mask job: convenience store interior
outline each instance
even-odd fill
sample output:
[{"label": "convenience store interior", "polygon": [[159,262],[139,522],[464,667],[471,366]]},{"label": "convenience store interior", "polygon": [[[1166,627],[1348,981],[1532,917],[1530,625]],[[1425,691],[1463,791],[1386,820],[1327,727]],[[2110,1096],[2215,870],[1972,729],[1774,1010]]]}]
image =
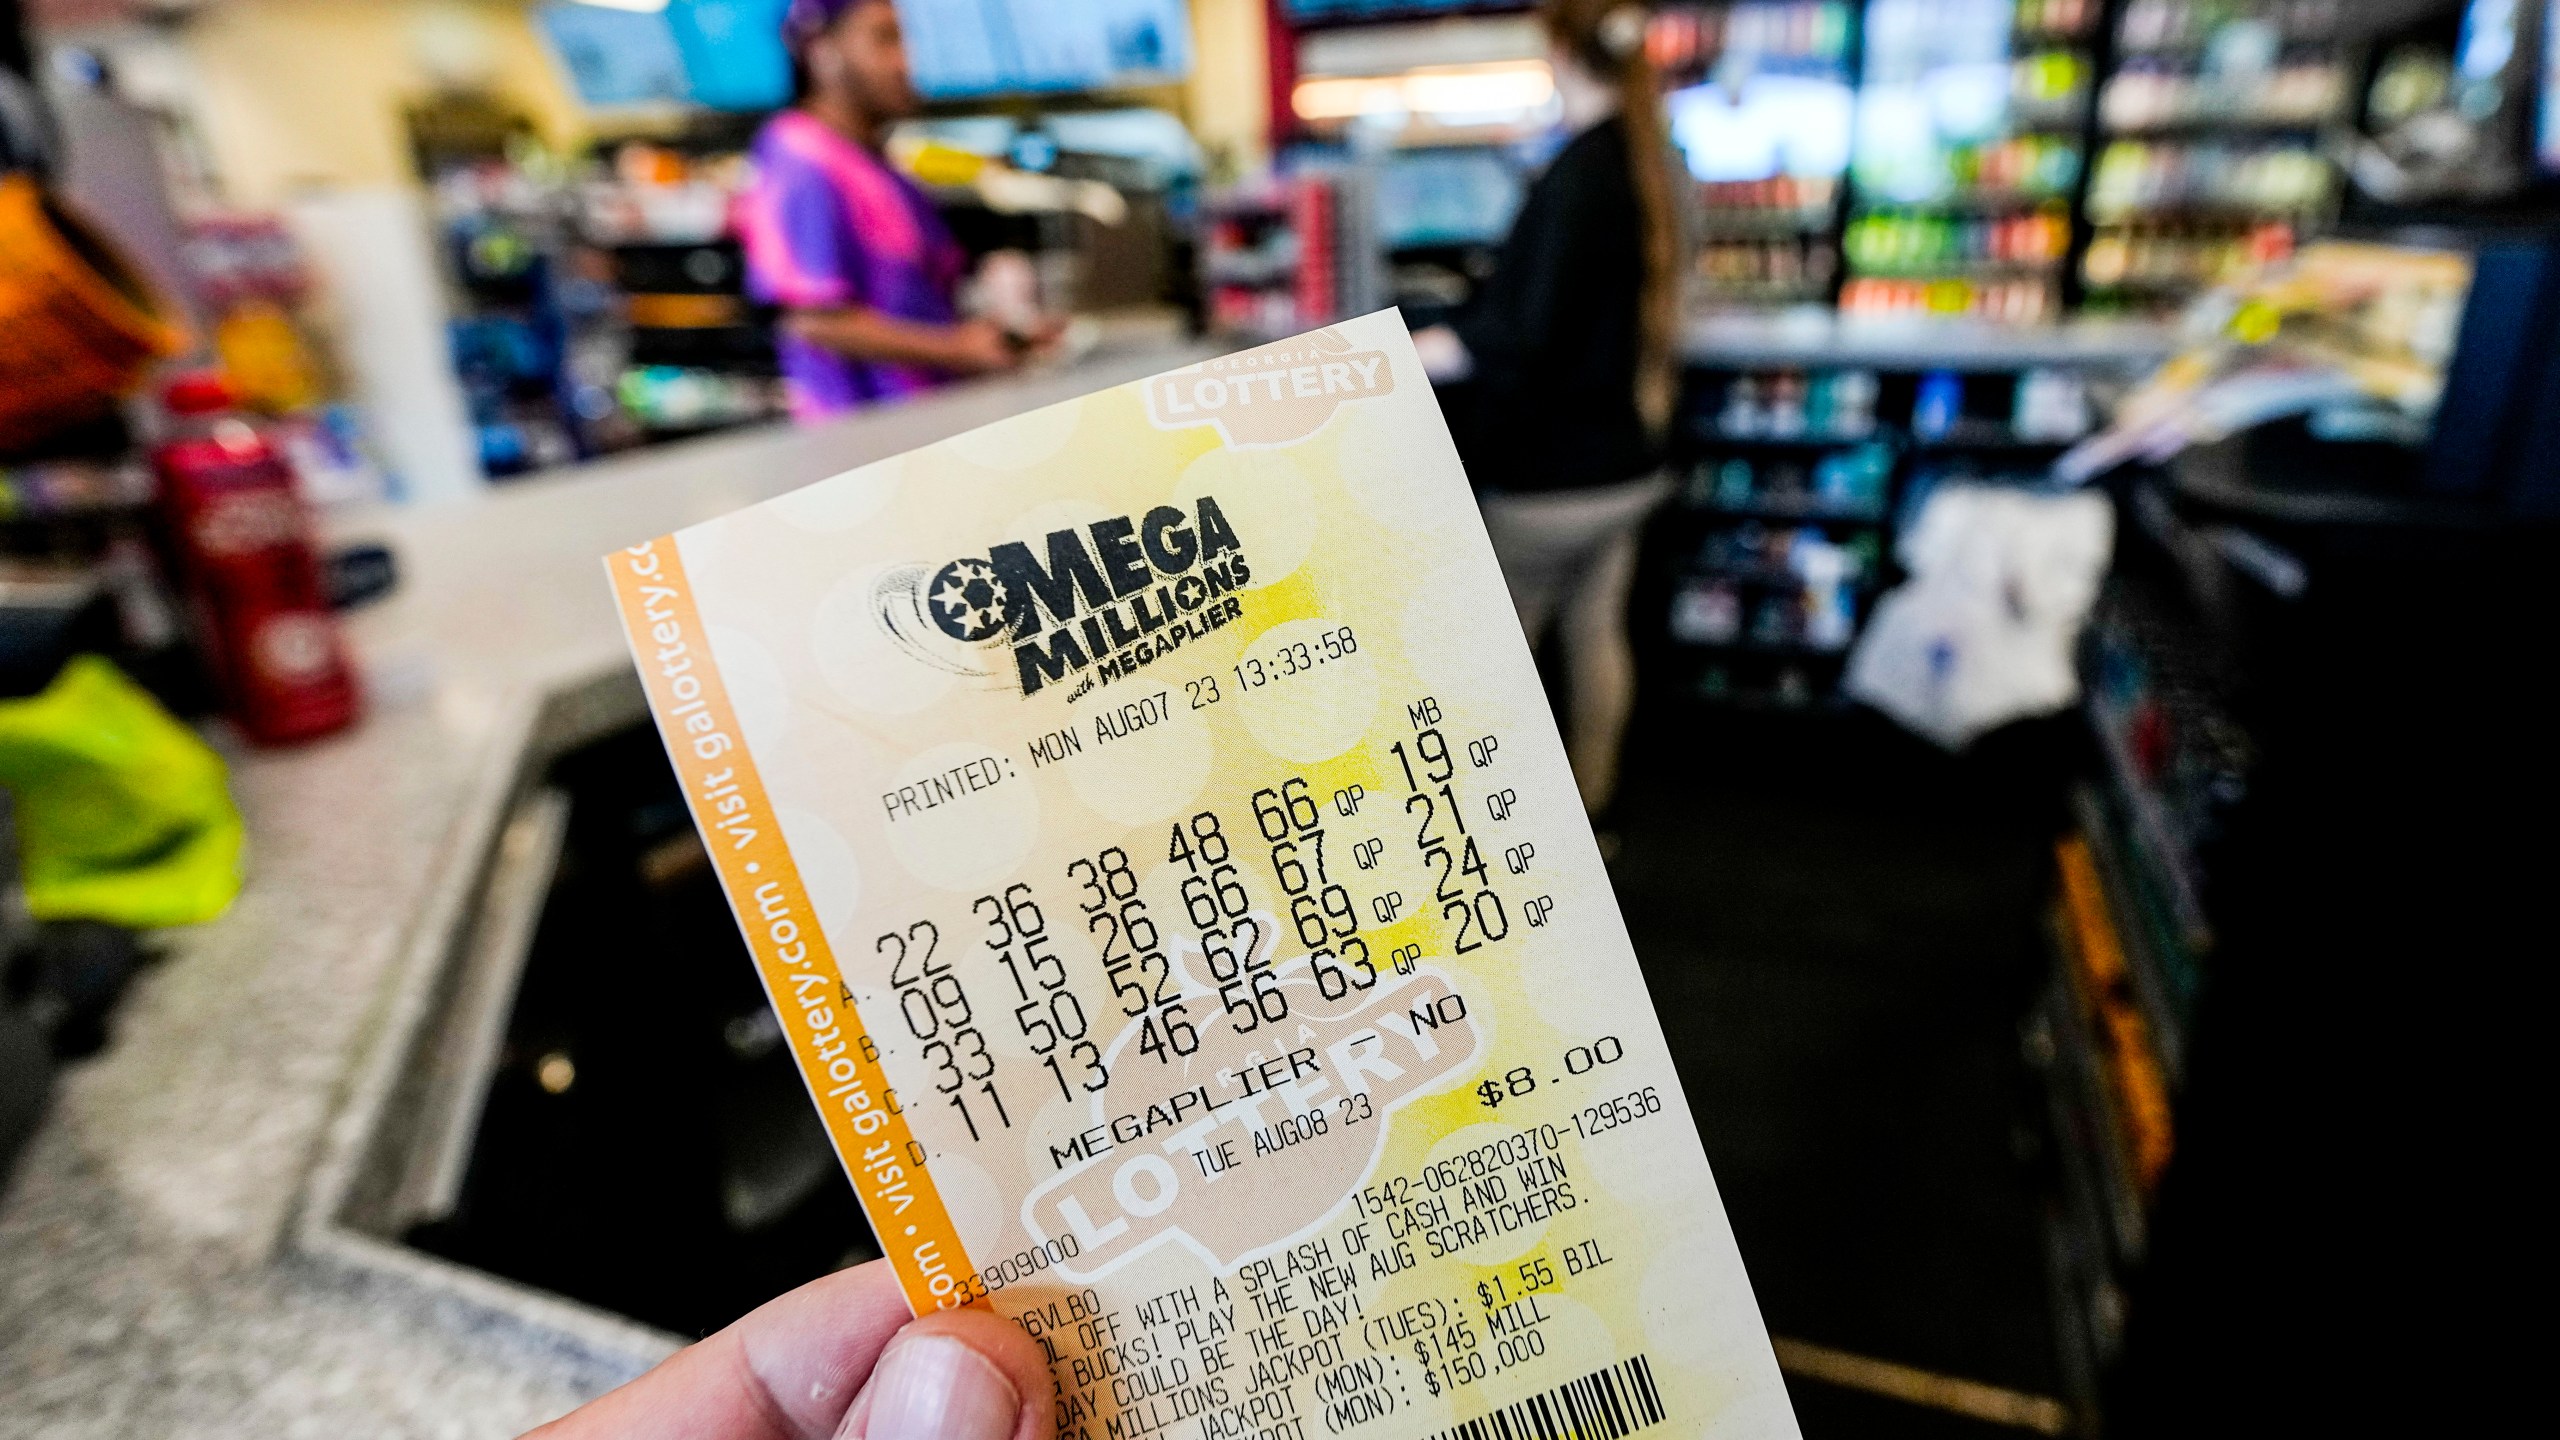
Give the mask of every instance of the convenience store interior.
[{"label": "convenience store interior", "polygon": [[[1828,1437],[2155,1434],[2452,1425],[2532,1364],[2472,1294],[2524,1251],[2525,916],[2542,751],[2528,689],[2560,482],[2560,4],[2547,0],[1663,0],[1641,8],[1680,176],[1687,268],[1669,501],[1647,521],[1627,618],[1639,675],[1620,800],[1598,818],[1619,894],[1805,1433]],[[42,693],[75,654],[103,654],[244,770],[301,763],[255,737],[184,624],[184,580],[160,559],[153,454],[187,415],[164,382],[212,367],[280,455],[323,543],[315,564],[383,728],[427,709],[440,664],[377,610],[457,572],[437,528],[510,495],[576,494],[597,511],[685,469],[754,468],[790,424],[771,307],[751,297],[733,217],[755,128],[792,96],[777,0],[0,0],[0,187],[0,306],[57,198],[122,265],[133,317],[110,376],[0,361],[0,696]],[[1416,329],[1465,311],[1558,135],[1560,104],[1531,5],[1494,0],[897,0],[925,107],[884,146],[974,256],[1017,251],[1037,311],[1069,320],[1027,384],[1166,367],[1396,305]],[[653,733],[636,720],[535,766],[564,801],[450,1203],[383,1229],[385,1248],[663,1334],[703,1334],[791,1284],[877,1253],[800,1091]],[[0,941],[0,1378],[75,1414],[99,1360],[44,1227],[106,1185],[89,1097],[147,1094],[135,1037],[217,1024],[171,1014],[208,928],[9,918]],[[258,1414],[212,1352],[113,1382],[122,1419]],[[289,1165],[307,1166],[366,1029],[350,1017],[323,1057]],[[628,983],[591,1011],[601,947]]]}]

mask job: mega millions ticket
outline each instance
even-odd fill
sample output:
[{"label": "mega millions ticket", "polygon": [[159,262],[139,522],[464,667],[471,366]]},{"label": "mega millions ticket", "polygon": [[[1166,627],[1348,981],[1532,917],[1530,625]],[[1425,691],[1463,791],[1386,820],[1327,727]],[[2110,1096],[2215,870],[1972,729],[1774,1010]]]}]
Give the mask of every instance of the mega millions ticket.
[{"label": "mega millions ticket", "polygon": [[1736,1247],[1522,633],[1439,409],[1399,316],[1386,312],[1029,413],[614,554],[606,561],[652,708],[777,1015],[879,1243],[917,1309],[985,1304],[1032,1335],[1052,1357],[1059,1433],[1070,1440],[1262,1440],[1795,1435],[1795,1424]]}]

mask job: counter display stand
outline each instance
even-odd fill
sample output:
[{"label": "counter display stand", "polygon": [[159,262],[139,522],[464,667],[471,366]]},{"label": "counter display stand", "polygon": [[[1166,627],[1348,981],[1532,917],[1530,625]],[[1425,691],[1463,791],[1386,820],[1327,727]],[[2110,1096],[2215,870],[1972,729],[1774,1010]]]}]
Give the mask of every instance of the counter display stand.
[{"label": "counter display stand", "polygon": [[2156,332],[2105,326],[2066,326],[2022,334],[1997,327],[1833,320],[1809,326],[1780,317],[1761,322],[1704,321],[1690,333],[1687,380],[1671,443],[1678,494],[1649,527],[1634,613],[1655,683],[1708,703],[1808,710],[1835,706],[1845,661],[1878,596],[1901,578],[1893,551],[1900,528],[1939,483],[2037,481],[2056,456],[2094,423],[2107,391],[2131,368],[2155,358],[2166,341]]},{"label": "counter display stand", "polygon": [[2480,506],[2416,496],[2409,453],[2307,443],[2296,430],[2194,451],[2169,468],[2119,480],[2118,561],[2082,646],[2091,757],[2057,849],[2053,983],[2026,1028],[2027,1055],[2045,1074],[2053,1135],[2048,1243],[2069,1397],[2091,1435],[2328,1428],[2315,1415],[2388,1429],[2377,1416],[2467,1366],[2496,1369],[2444,1326],[2527,1226],[2519,1150],[2522,1066],[2540,1008],[2509,1000],[2513,929],[2537,887],[2499,817],[2527,787],[2547,742],[2512,696],[2512,666],[2551,617],[2547,584],[2536,579],[2551,533]]},{"label": "counter display stand", "polygon": [[2148,1254],[2152,1210],[2177,1141],[2176,1112],[2200,982],[2216,946],[2207,878],[2234,811],[2246,802],[2254,744],[2230,711],[2233,679],[2162,579],[2135,562],[2113,577],[2083,640],[2084,713],[2098,762],[2071,793],[2067,833],[2057,848],[2057,894],[2049,922],[2056,960],[2053,982],[2028,1028],[2028,1058],[2045,1073],[2055,1143],[2048,1235],[2061,1354],[2080,1414],[2096,1414],[2099,1382],[2123,1356],[2128,1283]]}]

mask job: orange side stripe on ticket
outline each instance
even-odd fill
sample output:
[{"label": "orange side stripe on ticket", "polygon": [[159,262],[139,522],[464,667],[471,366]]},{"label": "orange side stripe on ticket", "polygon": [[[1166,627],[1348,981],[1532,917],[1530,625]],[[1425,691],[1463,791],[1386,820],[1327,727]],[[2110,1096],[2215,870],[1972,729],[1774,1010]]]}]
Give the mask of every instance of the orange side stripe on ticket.
[{"label": "orange side stripe on ticket", "polygon": [[973,1269],[930,1174],[910,1159],[919,1152],[819,927],[714,663],[673,538],[663,537],[608,556],[606,563],[650,706],[733,911],[738,916],[766,993],[858,1198],[915,1311],[952,1307],[979,1297]]}]

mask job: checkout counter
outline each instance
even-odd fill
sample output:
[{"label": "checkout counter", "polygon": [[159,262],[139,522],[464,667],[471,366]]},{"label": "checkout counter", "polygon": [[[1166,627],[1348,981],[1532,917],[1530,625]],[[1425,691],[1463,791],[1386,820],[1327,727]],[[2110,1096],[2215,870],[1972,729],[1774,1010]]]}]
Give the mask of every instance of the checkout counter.
[{"label": "checkout counter", "polygon": [[246,889],[220,921],[159,936],[166,957],[128,995],[107,1052],[66,1072],[0,1207],[0,1409],[29,1433],[238,1435],[518,1432],[651,1366],[688,1339],[410,1248],[414,1211],[468,1161],[471,1095],[514,990],[502,961],[526,942],[527,799],[547,755],[645,718],[598,560],[611,550],[1002,418],[1204,358],[1208,352],[1162,334],[1111,336],[1076,364],[960,386],[907,406],[801,430],[775,424],[603,460],[450,505],[398,513],[367,532],[397,549],[406,579],[395,597],[352,618],[349,631],[370,683],[371,714],[352,733],[299,750],[231,754],[232,784],[251,836]]}]

